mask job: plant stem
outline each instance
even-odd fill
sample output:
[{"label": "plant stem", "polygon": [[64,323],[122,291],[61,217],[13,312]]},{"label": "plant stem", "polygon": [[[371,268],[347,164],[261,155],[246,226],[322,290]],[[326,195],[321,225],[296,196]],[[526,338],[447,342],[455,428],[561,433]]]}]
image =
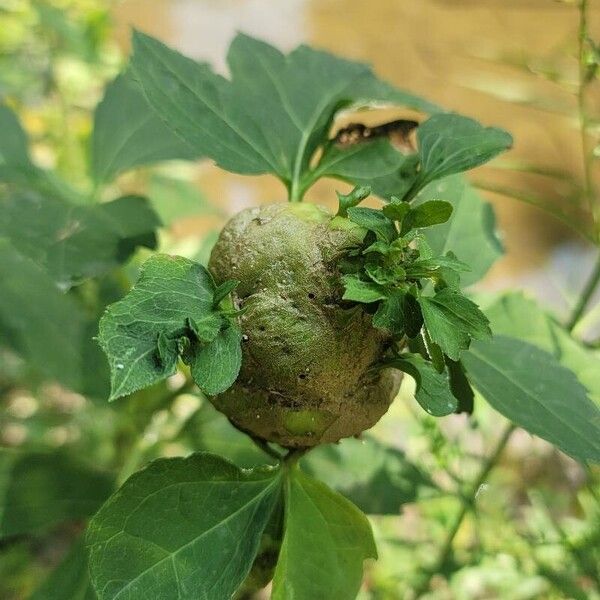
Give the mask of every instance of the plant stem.
[{"label": "plant stem", "polygon": [[[583,164],[584,172],[583,193],[588,205],[594,223],[597,225],[596,220],[595,191],[592,170],[593,155],[588,148],[588,131],[589,121],[586,110],[586,93],[590,78],[588,75],[588,67],[586,59],[586,46],[588,38],[588,0],[580,0],[579,5],[579,28],[578,32],[579,52],[579,81],[577,94]],[[598,239],[599,232],[596,227],[595,235]]]},{"label": "plant stem", "polygon": [[269,446],[267,442],[259,438],[249,435],[250,438],[254,444],[266,454],[277,460],[279,462],[284,458],[281,454]]},{"label": "plant stem", "polygon": [[301,202],[304,194],[304,190],[302,186],[299,178],[294,177],[290,183],[288,187],[288,198],[289,202]]},{"label": "plant stem", "polygon": [[510,438],[516,427],[513,423],[509,423],[503,432],[494,449],[482,466],[477,476],[471,484],[465,494],[462,495],[463,500],[460,508],[453,520],[438,554],[434,562],[427,570],[423,578],[414,589],[417,598],[428,590],[432,577],[441,570],[450,557],[454,540],[466,516],[473,505],[474,499],[479,489],[483,484],[498,461]]},{"label": "plant stem", "polygon": [[567,324],[567,328],[570,333],[573,330],[582,316],[600,281],[600,252],[599,254],[596,263],[574,309],[572,314]]},{"label": "plant stem", "polygon": [[[491,454],[482,466],[477,476],[466,492],[461,495],[462,501],[461,506],[454,518],[436,559],[431,567],[427,569],[422,580],[417,585],[414,590],[417,598],[428,590],[433,575],[441,570],[450,557],[454,540],[466,516],[473,505],[473,501],[479,489],[495,466],[516,427],[513,423],[509,423]],[[572,331],[579,321],[588,303],[600,282],[600,254],[593,271],[569,320],[568,330]]]},{"label": "plant stem", "polygon": [[[417,598],[428,590],[434,574],[440,572],[451,556],[453,543],[467,514],[473,506],[473,502],[479,489],[496,465],[512,434],[517,426],[510,422],[503,432],[494,449],[482,466],[477,476],[464,494],[461,495],[461,505],[453,520],[435,560],[415,587],[414,591]],[[588,36],[588,0],[579,0],[579,70],[578,107],[584,170],[584,193],[595,227],[593,242],[598,246],[600,233],[596,219],[595,193],[592,171],[592,156],[587,147],[588,120],[585,103],[585,95],[589,81],[585,53]],[[582,316],[600,281],[600,254],[567,324],[568,331],[572,332]]]},{"label": "plant stem", "polygon": [[298,448],[294,449],[290,449],[286,455],[283,460],[284,464],[289,467],[293,467],[305,454],[309,452],[311,448]]}]

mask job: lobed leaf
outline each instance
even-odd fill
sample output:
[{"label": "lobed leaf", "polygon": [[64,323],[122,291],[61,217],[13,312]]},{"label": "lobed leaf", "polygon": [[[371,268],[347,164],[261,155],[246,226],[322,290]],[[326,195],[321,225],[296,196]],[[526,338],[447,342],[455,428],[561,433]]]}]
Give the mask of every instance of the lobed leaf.
[{"label": "lobed leaf", "polygon": [[365,559],[378,557],[369,521],[354,505],[322,483],[301,472],[297,467],[289,473],[286,483],[286,527],[273,582],[272,600],[313,600],[317,598],[327,598],[333,600],[348,600],[355,597],[361,584],[363,563]]},{"label": "lobed leaf", "polygon": [[198,453],[185,458],[159,459],[131,477],[104,505],[90,523],[87,536],[91,577],[99,600],[166,598],[219,600],[232,597],[249,572],[258,550],[262,533],[281,494],[281,472],[271,467],[243,471],[220,457],[205,453]]},{"label": "lobed leaf", "polygon": [[468,377],[479,392],[495,409],[517,425],[555,445],[565,453],[582,462],[600,462],[600,408],[590,401],[585,390],[572,371],[565,368],[550,354],[524,341],[504,336],[495,336],[493,340],[474,343],[472,347],[463,357]]},{"label": "lobed leaf", "polygon": [[449,288],[444,288],[431,297],[421,295],[418,300],[421,307],[424,323],[431,338],[449,358],[455,361],[459,360],[461,351],[467,349],[472,338],[479,339],[485,339],[491,335],[488,321],[477,305],[460,293]]},{"label": "lobed leaf", "polygon": [[179,356],[189,364],[195,381],[206,394],[216,394],[226,389],[235,381],[241,365],[241,333],[237,325],[229,321],[215,304],[216,285],[206,268],[186,258],[156,254],[144,263],[137,283],[123,299],[109,306],[100,322],[99,341],[108,358],[111,372],[111,400],[151,385],[175,373]]},{"label": "lobed leaf", "polygon": [[151,37],[134,32],[132,68],[150,103],[164,119],[166,124],[200,154],[208,156],[224,169],[243,174],[273,173],[286,183],[293,198],[298,199],[301,194],[301,180],[309,169],[311,160],[317,148],[325,142],[335,113],[350,104],[378,101],[404,105],[427,111],[438,110],[435,106],[378,80],[368,66],[341,59],[327,53],[301,46],[286,56],[268,44],[240,34],[232,42],[227,58],[231,76],[228,80],[216,74],[206,64],[199,64],[170,49]]},{"label": "lobed leaf", "polygon": [[415,354],[402,354],[401,356],[385,364],[397,368],[411,376],[415,381],[416,385],[415,398],[426,412],[438,418],[456,412],[458,405],[457,399],[452,392],[450,379],[447,371],[440,373],[435,369],[432,363]]},{"label": "lobed leaf", "polygon": [[[100,322],[99,341],[108,358],[111,372],[111,400],[145,387],[175,373],[177,358],[177,340],[187,332],[187,319],[191,318],[199,321],[213,313],[214,282],[205,268],[185,258],[162,255],[155,255],[144,263],[138,281],[126,297],[109,307]],[[161,352],[159,356],[159,335],[161,343]]]},{"label": "lobed leaf", "polygon": [[498,128],[484,127],[475,120],[455,114],[438,114],[431,117],[417,128],[417,137],[421,162],[421,168],[417,185],[419,189],[435,180],[480,166],[512,146],[513,139],[508,132]]},{"label": "lobed leaf", "polygon": [[127,71],[119,76],[107,86],[104,97],[96,108],[91,143],[91,170],[96,183],[108,183],[119,174],[135,167],[151,164],[159,161],[176,159],[191,160],[198,158],[200,154],[191,149],[186,143],[169,129],[149,105],[141,88],[134,80],[131,72]]},{"label": "lobed leaf", "polygon": [[481,279],[493,263],[503,254],[503,248],[496,234],[496,228],[493,210],[490,204],[483,201],[478,193],[461,176],[452,176],[443,181],[433,183],[426,187],[414,201],[413,206],[438,198],[444,199],[453,206],[452,214],[447,222],[425,230],[423,234],[437,257],[443,255],[450,251],[460,260],[469,264],[470,270],[461,275],[461,283],[466,286],[470,285]]}]

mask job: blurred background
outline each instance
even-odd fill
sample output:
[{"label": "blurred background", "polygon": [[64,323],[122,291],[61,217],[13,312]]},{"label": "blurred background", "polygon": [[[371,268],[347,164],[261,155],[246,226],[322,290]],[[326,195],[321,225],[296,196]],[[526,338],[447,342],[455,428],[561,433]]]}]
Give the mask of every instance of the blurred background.
[{"label": "blurred background", "polygon": [[[516,142],[513,151],[472,175],[472,182],[494,206],[505,253],[475,290],[482,295],[513,287],[529,292],[564,320],[591,270],[597,251],[592,241],[598,230],[586,197],[600,186],[600,79],[592,77],[580,95],[579,2],[550,0],[173,0],[0,0],[0,94],[16,109],[33,143],[33,153],[39,165],[58,170],[73,185],[90,186],[85,168],[93,111],[106,85],[128,60],[130,27],[137,27],[198,60],[210,62],[226,75],[225,52],[237,30],[259,37],[287,51],[304,42],[373,65],[380,76],[447,108],[511,131]],[[454,563],[444,565],[445,577],[434,578],[432,598],[599,598],[600,518],[598,487],[590,484],[583,469],[542,442],[518,431],[493,477],[482,485],[475,499],[479,515],[465,522],[457,536]],[[114,184],[119,192],[147,192],[166,226],[161,241],[162,250],[205,259],[225,219],[246,206],[284,200],[283,189],[273,177],[243,177],[223,172],[208,163],[171,163],[125,175]],[[110,409],[48,383],[34,392],[18,385],[7,386],[0,407],[0,443],[8,448],[29,444],[56,448],[76,444],[106,466],[117,460],[108,440],[118,427]],[[481,410],[470,424],[463,415],[445,419],[443,424],[417,414],[411,402],[398,402],[373,433],[399,449],[444,487],[471,477],[498,431],[498,416]],[[362,598],[409,598],[408,587],[423,558],[439,546],[456,510],[456,497],[423,493],[404,506],[401,515],[373,519],[380,544],[380,561],[370,567]],[[53,531],[40,541],[26,538],[0,546],[0,600],[25,599],[64,555],[78,528]],[[164,425],[179,428],[200,405],[189,397],[144,425],[147,444],[136,448],[138,463],[160,454],[182,454],[195,446],[165,432]],[[600,331],[600,299],[598,295],[576,334],[593,341]],[[308,200],[333,207],[336,189],[346,189],[340,182],[321,181],[309,192]],[[588,37],[600,42],[600,0],[588,2]],[[376,116],[379,122],[406,115],[401,111],[387,111]],[[580,123],[582,105],[589,133],[582,141]]]}]

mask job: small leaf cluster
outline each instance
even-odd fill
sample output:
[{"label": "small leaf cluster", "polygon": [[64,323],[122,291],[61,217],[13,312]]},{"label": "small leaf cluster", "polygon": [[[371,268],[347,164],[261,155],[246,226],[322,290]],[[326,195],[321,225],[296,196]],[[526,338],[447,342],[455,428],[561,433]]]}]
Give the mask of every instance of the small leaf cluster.
[{"label": "small leaf cluster", "polygon": [[235,320],[238,313],[233,308],[229,295],[239,282],[229,281],[217,286],[207,269],[191,260],[180,257],[157,254],[144,263],[138,282],[123,299],[109,307],[100,322],[99,341],[108,358],[111,372],[111,400],[151,385],[175,373],[179,358],[190,367],[191,375],[201,390],[210,395],[218,394],[226,389],[235,381],[241,367],[241,331]]},{"label": "small leaf cluster", "polygon": [[[439,200],[430,200],[414,205],[395,197],[381,209],[357,206],[369,193],[369,188],[356,188],[348,195],[339,195],[339,216],[344,216],[367,231],[361,247],[353,251],[340,265],[343,275],[344,290],[343,300],[367,305],[375,326],[389,332],[393,338],[396,355],[389,364],[412,375],[417,381],[416,398],[429,413],[440,416],[459,410],[469,410],[473,395],[467,384],[463,394],[458,389],[457,380],[466,381],[459,365],[461,352],[468,349],[472,339],[488,339],[491,334],[488,320],[477,306],[460,289],[460,274],[470,268],[450,252],[440,256],[434,254],[423,235],[421,230],[446,222],[452,214],[452,204]],[[415,354],[398,354],[405,347],[410,348]]]}]

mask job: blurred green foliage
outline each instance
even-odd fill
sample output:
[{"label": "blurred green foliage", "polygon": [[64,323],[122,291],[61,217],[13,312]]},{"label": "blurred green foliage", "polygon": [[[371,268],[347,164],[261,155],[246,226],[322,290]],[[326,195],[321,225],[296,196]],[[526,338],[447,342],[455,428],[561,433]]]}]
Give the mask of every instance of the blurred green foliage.
[{"label": "blurred green foliage", "polygon": [[114,3],[110,0],[5,0],[0,5],[0,98],[8,99],[19,110],[28,130],[33,134],[40,160],[48,166],[55,166],[60,173],[67,174],[71,180],[81,181],[85,171],[86,146],[91,124],[91,109],[96,105],[104,83],[118,70],[121,60],[120,50],[112,40],[111,9]]}]

